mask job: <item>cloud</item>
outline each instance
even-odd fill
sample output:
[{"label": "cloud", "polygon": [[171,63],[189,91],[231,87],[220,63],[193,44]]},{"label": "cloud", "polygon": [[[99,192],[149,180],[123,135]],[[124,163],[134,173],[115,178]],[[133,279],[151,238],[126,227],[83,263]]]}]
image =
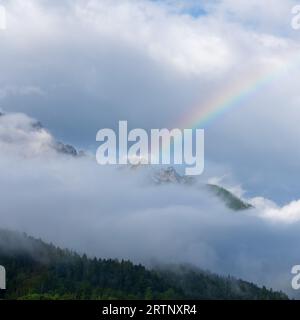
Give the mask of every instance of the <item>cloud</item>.
[{"label": "cloud", "polygon": [[251,203],[258,209],[258,214],[263,218],[271,221],[285,223],[289,224],[297,222],[300,220],[300,200],[293,201],[281,207],[280,207],[273,202],[267,199],[260,197],[255,198],[251,199]]},{"label": "cloud", "polygon": [[43,155],[50,152],[54,152],[54,148],[55,140],[48,131],[41,127],[37,121],[23,114],[9,114],[7,115],[0,115],[0,147],[4,156],[5,153],[17,154],[25,157],[29,157]]}]

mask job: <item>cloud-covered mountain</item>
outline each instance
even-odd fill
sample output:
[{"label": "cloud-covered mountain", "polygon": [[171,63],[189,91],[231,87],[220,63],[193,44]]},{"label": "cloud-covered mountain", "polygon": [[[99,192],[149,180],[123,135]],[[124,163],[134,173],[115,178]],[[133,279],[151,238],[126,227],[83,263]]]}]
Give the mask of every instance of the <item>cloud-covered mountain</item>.
[{"label": "cloud-covered mountain", "polygon": [[[56,140],[47,129],[44,128],[40,122],[27,116],[28,115],[17,113],[6,114],[0,113],[0,145],[2,150],[9,149],[19,152],[20,155],[28,157],[43,156],[58,153],[58,154],[67,155],[75,157],[84,155],[83,151],[78,152],[74,146],[56,141]],[[180,175],[176,170],[176,169],[171,166],[167,168],[155,169],[151,170],[150,181],[158,185],[167,184],[179,184],[188,186],[195,185],[197,181],[197,179],[191,176]],[[236,210],[250,209],[251,205],[245,203],[229,191],[217,185],[208,184],[204,185],[222,200],[230,208]],[[140,167],[138,166],[133,166],[132,169]]]},{"label": "cloud-covered mountain", "polygon": [[[160,183],[153,181],[153,170],[120,170],[113,166],[99,166],[92,156],[78,157],[56,151],[52,144],[57,140],[46,130],[35,124],[36,120],[22,114],[8,114],[0,118],[0,144],[2,152],[0,158],[0,177],[3,187],[0,194],[1,210],[1,222],[3,227],[26,232],[61,246],[102,258],[114,258],[127,259],[150,266],[158,264],[187,263],[223,275],[229,274],[258,284],[289,291],[291,278],[290,271],[292,265],[297,264],[298,254],[297,248],[290,245],[299,241],[299,217],[297,213],[297,202],[281,207],[270,201],[263,198],[244,198],[255,207],[237,213],[224,204],[224,199],[205,187],[207,183],[218,179],[206,179],[205,175],[195,183],[183,183],[178,173],[171,168],[156,172],[156,177],[162,177]],[[224,185],[227,190],[235,189]],[[232,194],[224,193],[232,199]]]},{"label": "cloud-covered mountain", "polygon": [[163,168],[155,170],[151,174],[151,178],[154,183],[158,185],[169,184],[178,184],[188,186],[193,186],[201,190],[204,188],[208,189],[214,195],[223,201],[226,206],[231,209],[237,211],[253,208],[254,206],[241,199],[225,188],[216,184],[206,183],[199,184],[196,177],[191,176],[187,176],[179,174],[174,167],[171,166],[167,168]]},{"label": "cloud-covered mountain", "polygon": [[38,156],[42,156],[56,152],[61,154],[75,156],[73,157],[84,154],[78,151],[71,145],[56,141],[49,131],[44,128],[40,122],[27,116],[27,115],[19,113],[12,113],[8,114],[0,113],[0,147],[2,151],[9,150],[16,152],[23,156],[29,157]]},{"label": "cloud-covered mountain", "polygon": [[[39,120],[56,135],[59,141],[67,141],[84,149],[95,149],[94,135],[101,128],[115,128],[120,119],[126,119],[132,127],[145,129],[183,126],[187,128],[198,124],[206,129],[206,170],[214,169],[214,164],[224,167],[224,171],[234,172],[236,179],[244,185],[251,195],[260,194],[284,204],[298,198],[299,192],[298,178],[294,173],[299,171],[300,155],[298,146],[299,128],[298,86],[299,74],[296,67],[299,54],[299,33],[290,27],[291,9],[295,1],[272,0],[271,6],[259,0],[183,1],[115,0],[62,1],[12,0],[5,3],[7,14],[8,28],[0,33],[1,48],[0,57],[0,106],[8,112],[24,112]],[[215,108],[226,108],[212,123],[202,123],[207,105],[211,106],[213,114],[219,114]]]}]

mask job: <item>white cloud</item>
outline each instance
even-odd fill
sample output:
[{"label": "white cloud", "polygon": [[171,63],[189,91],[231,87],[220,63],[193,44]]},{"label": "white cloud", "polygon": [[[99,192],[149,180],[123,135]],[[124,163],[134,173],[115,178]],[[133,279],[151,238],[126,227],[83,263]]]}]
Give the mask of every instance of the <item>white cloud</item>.
[{"label": "white cloud", "polygon": [[54,139],[48,131],[42,128],[37,129],[38,122],[23,114],[9,114],[0,116],[0,147],[3,153],[13,152],[13,155],[16,151],[20,155],[31,158],[32,156],[43,155],[53,152]]},{"label": "white cloud", "polygon": [[[80,41],[84,45],[98,47],[109,38],[111,42],[122,42],[134,50],[141,51],[155,61],[164,65],[174,68],[180,72],[191,74],[199,74],[205,72],[211,72],[216,69],[225,70],[233,62],[230,44],[224,41],[220,33],[208,32],[205,21],[196,21],[191,17],[184,17],[169,11],[169,5],[158,5],[149,1],[100,1],[94,0],[84,1],[76,0],[73,4],[62,9],[49,6],[52,10],[37,1],[31,0],[26,2],[14,0],[7,8],[11,22],[10,28],[7,32],[11,39],[9,41],[19,40],[18,46],[22,45],[22,50],[27,51],[39,49],[48,42],[57,45],[59,41],[66,41],[65,45],[74,45],[69,40],[75,40],[70,34],[80,34]],[[84,40],[84,33],[88,34],[91,41]],[[26,41],[30,41],[33,46],[27,47]]]},{"label": "white cloud", "polygon": [[258,197],[250,200],[251,203],[257,208],[257,212],[258,216],[262,217],[262,218],[272,222],[279,223],[284,223],[291,224],[300,221],[300,200],[293,201],[281,207],[280,207],[273,202],[264,198]]}]

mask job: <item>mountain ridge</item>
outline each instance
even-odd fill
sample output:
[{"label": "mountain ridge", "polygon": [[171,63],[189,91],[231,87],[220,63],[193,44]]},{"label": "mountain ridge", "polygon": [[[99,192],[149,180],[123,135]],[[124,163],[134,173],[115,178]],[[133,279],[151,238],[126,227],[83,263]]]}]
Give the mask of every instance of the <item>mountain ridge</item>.
[{"label": "mountain ridge", "polygon": [[[218,198],[230,209],[236,211],[240,211],[255,208],[250,204],[241,199],[225,188],[216,184],[206,183],[204,185],[205,189],[209,191],[213,195]],[[169,167],[154,171],[154,172],[151,176],[152,181],[157,185],[172,184],[176,184],[183,185],[192,186],[196,185],[196,178],[192,176],[184,176],[179,174],[174,167],[170,166]]]}]

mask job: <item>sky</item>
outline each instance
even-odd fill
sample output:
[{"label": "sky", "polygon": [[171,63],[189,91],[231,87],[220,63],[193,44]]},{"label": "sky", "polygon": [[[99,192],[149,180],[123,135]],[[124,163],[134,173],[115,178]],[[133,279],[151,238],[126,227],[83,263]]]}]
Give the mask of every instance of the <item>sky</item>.
[{"label": "sky", "polygon": [[[188,262],[219,272],[228,273],[258,282],[285,288],[289,278],[289,268],[296,263],[300,208],[298,175],[300,159],[299,141],[300,95],[299,90],[300,32],[291,28],[291,9],[298,1],[287,0],[253,1],[231,0],[208,1],[184,0],[151,1],[147,0],[76,0],[70,1],[26,0],[1,0],[7,11],[7,29],[0,32],[0,109],[9,115],[0,119],[1,180],[6,182],[0,197],[4,207],[2,214],[8,227],[23,230],[59,244],[100,256],[128,257],[136,261],[158,260]],[[158,128],[197,127],[205,129],[205,171],[200,181],[217,181],[255,205],[257,209],[241,216],[235,215],[206,193],[174,186],[160,190],[147,185],[142,173],[133,178],[112,168],[97,166],[93,158],[70,160],[52,150],[53,140],[69,143],[93,155],[97,147],[96,134],[100,128],[116,128],[119,120],[128,120],[130,128]],[[236,104],[207,123],[201,122],[201,111],[214,97],[222,97],[228,88],[233,88],[233,97],[240,95],[239,83],[250,83],[250,93],[240,98]],[[48,130],[33,132],[30,125],[35,118]],[[262,85],[257,84],[260,78],[267,79]]]}]

